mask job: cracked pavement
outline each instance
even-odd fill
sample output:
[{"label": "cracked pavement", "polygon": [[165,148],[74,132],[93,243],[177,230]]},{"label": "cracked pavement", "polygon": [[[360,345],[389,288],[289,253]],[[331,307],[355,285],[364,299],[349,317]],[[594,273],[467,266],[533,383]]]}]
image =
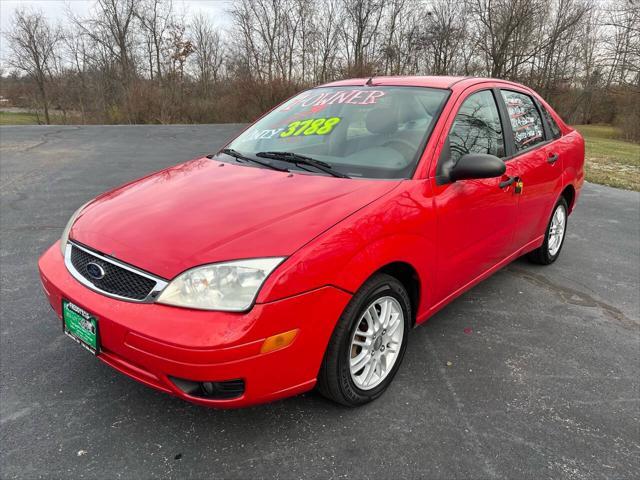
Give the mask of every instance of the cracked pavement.
[{"label": "cracked pavement", "polygon": [[640,194],[587,184],[574,214],[569,218],[568,235],[559,261],[546,268],[518,260],[459,298],[424,325],[412,330],[404,363],[390,389],[378,401],[358,409],[347,409],[330,403],[314,393],[246,410],[218,411],[194,406],[142,386],[97,361],[62,334],[59,324],[40,290],[36,259],[59,236],[70,214],[81,204],[105,190],[164,167],[211,152],[242,127],[238,125],[0,127],[0,478],[428,478],[619,479],[640,477]]}]

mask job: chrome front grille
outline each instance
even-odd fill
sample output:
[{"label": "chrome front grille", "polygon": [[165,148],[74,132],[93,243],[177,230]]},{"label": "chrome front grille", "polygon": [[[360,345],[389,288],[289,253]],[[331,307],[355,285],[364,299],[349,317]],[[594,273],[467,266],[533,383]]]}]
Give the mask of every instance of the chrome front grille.
[{"label": "chrome front grille", "polygon": [[65,262],[68,269],[75,278],[86,286],[106,295],[125,300],[140,302],[146,302],[153,301],[162,289],[166,286],[167,282],[162,279],[111,258],[107,257],[75,243],[68,242],[65,252]]}]

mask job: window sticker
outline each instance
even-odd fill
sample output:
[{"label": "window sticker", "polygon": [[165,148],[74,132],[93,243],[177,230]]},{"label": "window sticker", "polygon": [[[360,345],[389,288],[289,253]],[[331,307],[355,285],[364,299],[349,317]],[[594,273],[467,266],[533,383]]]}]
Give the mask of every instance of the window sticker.
[{"label": "window sticker", "polygon": [[300,95],[281,108],[280,111],[287,111],[297,106],[315,108],[328,105],[341,104],[364,105],[372,105],[376,104],[378,100],[386,94],[383,90],[344,90],[335,92],[321,92],[315,91]]},{"label": "window sticker", "polygon": [[544,134],[540,117],[532,101],[527,96],[513,92],[509,92],[501,91],[505,100],[512,127],[517,150],[523,149],[540,142],[544,140]]},{"label": "window sticker", "polygon": [[341,119],[340,117],[330,117],[328,118],[312,118],[304,120],[297,120],[290,123],[285,127],[285,131],[281,132],[279,136],[283,138],[294,136],[294,137],[302,135],[306,136],[313,135],[326,135],[331,133],[335,127],[340,123]]},{"label": "window sticker", "polygon": [[255,129],[248,134],[248,138],[252,140],[257,140],[270,139],[278,136],[285,128],[276,128],[274,129],[269,129],[259,130]]}]

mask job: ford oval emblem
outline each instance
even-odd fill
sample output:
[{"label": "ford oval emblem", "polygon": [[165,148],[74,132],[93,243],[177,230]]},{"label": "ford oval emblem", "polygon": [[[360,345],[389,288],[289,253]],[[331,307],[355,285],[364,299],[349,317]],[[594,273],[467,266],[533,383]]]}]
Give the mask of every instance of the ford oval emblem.
[{"label": "ford oval emblem", "polygon": [[97,263],[91,262],[87,264],[85,268],[89,276],[93,279],[98,280],[102,279],[105,275],[105,271],[103,267]]}]

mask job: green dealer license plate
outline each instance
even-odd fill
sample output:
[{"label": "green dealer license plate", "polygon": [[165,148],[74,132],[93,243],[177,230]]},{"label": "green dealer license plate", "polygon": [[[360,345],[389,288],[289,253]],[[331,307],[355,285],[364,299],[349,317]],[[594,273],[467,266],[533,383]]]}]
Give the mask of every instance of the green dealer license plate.
[{"label": "green dealer license plate", "polygon": [[63,300],[63,306],[62,304],[64,333],[70,337],[92,353],[95,354],[99,351],[98,332],[98,322],[96,318],[84,310],[69,301]]}]

